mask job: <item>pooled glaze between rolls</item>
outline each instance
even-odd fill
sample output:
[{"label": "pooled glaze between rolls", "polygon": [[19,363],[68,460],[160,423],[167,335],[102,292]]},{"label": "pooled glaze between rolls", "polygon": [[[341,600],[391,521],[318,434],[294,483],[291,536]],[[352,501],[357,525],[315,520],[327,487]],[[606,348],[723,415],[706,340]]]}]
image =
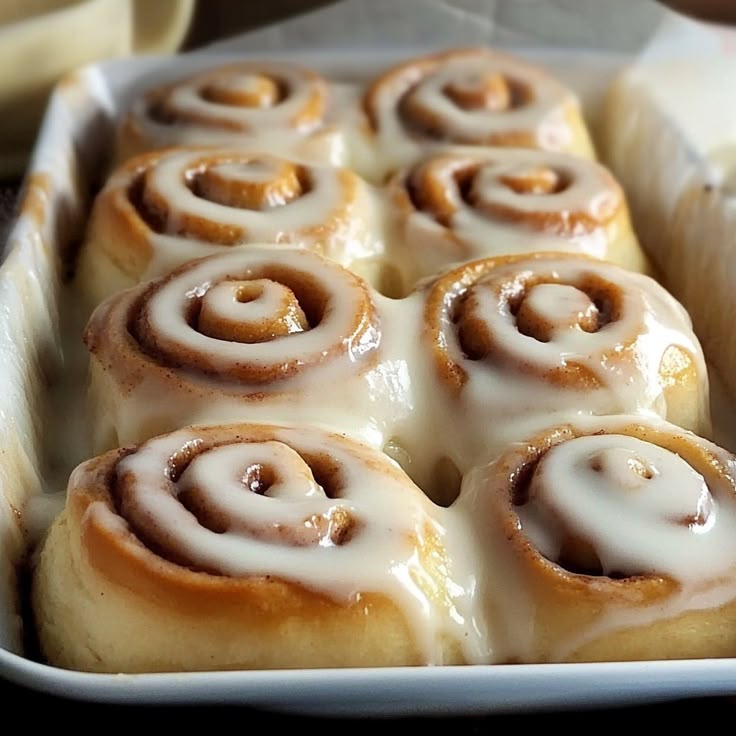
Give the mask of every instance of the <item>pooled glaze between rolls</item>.
[{"label": "pooled glaze between rolls", "polygon": [[137,672],[248,668],[402,665],[462,663],[465,634],[459,622],[469,603],[462,579],[452,580],[450,563],[438,511],[389,459],[365,446],[313,428],[252,425],[187,428],[137,446],[109,452],[78,467],[70,479],[66,508],[53,526],[36,567],[33,593],[42,649],[55,665],[93,671]]},{"label": "pooled glaze between rolls", "polygon": [[553,421],[584,414],[638,413],[661,416],[705,434],[709,429],[707,375],[701,351],[683,309],[652,279],[591,258],[555,253],[485,259],[457,269],[397,301],[380,296],[355,274],[309,251],[252,249],[189,263],[166,277],[123,293],[102,304],[93,315],[84,338],[91,353],[91,423],[97,452],[194,423],[226,421],[302,421],[348,432],[379,448],[386,448],[433,498],[437,464],[447,460],[462,473],[509,442]]},{"label": "pooled glaze between rolls", "polygon": [[44,655],[55,665],[90,671],[137,672],[248,668],[634,660],[734,656],[736,612],[736,460],[730,453],[664,420],[615,415],[554,426],[507,447],[498,457],[465,473],[459,497],[447,510],[433,505],[385,455],[348,439],[307,426],[239,425],[188,428],[84,462],[71,476],[66,507],[44,541],[34,574],[34,609]]},{"label": "pooled glaze between rolls", "polygon": [[628,416],[612,416],[554,426],[509,447],[492,462],[467,474],[455,509],[471,522],[483,559],[479,595],[495,648],[495,662],[602,661],[734,656],[736,652],[736,541],[736,460],[730,453],[699,437],[664,421]]}]

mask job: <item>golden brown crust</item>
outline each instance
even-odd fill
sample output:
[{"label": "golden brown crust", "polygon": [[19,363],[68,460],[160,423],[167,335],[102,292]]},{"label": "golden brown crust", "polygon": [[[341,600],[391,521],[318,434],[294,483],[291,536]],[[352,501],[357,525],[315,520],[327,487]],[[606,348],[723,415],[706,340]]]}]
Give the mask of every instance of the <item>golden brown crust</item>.
[{"label": "golden brown crust", "polygon": [[[354,566],[353,592],[349,595],[328,576],[313,574],[310,582],[277,574],[228,574],[225,570],[206,572],[174,561],[178,554],[163,526],[138,527],[151,523],[124,496],[130,465],[120,465],[155,445],[111,451],[78,467],[70,482],[66,511],[56,522],[42,552],[35,576],[34,597],[41,642],[53,664],[100,672],[289,667],[412,665],[424,662],[413,621],[402,603],[380,589],[361,589],[361,585],[376,585],[376,574],[361,581],[361,570],[370,568],[369,560]],[[177,445],[164,436],[158,446],[181,447],[177,454],[155,455],[162,477],[169,475],[173,485],[193,460],[219,448],[248,446],[267,447],[286,442],[321,482],[331,483],[319,463],[351,464],[344,500],[335,499],[334,506],[355,504],[359,514],[367,515],[363,505],[350,486],[375,483],[377,477],[403,491],[420,508],[431,508],[403,474],[377,453],[336,435],[309,430],[260,425],[223,425],[184,430]],[[414,534],[404,520],[396,525],[396,535],[410,535],[399,546],[410,545],[437,584],[442,574],[429,568],[444,556],[428,515],[424,526]],[[269,542],[277,556],[279,547],[291,548],[291,539],[282,536]],[[164,648],[171,629],[182,638],[173,652]],[[140,632],[141,640],[121,640],[127,630]],[[269,565],[268,559],[255,558],[254,569]],[[314,452],[315,441],[327,453],[322,459]],[[213,645],[208,660],[202,656],[208,642]],[[118,616],[103,617],[109,608],[118,609]],[[353,542],[348,536],[334,543],[348,546]],[[255,529],[235,534],[259,534]],[[332,558],[327,548],[324,565]],[[239,557],[238,564],[251,564]]]},{"label": "golden brown crust", "polygon": [[[119,161],[141,152],[179,143],[201,143],[209,137],[229,135],[231,144],[250,135],[263,133],[262,125],[267,122],[273,129],[274,121],[273,112],[282,109],[284,114],[278,119],[278,130],[306,135],[324,125],[328,106],[328,85],[325,79],[312,70],[289,64],[247,61],[205,71],[150,90],[138,102],[123,119],[119,131]],[[245,113],[241,118],[238,111]]]},{"label": "golden brown crust", "polygon": [[[114,171],[103,190],[96,196],[80,258],[78,279],[84,291],[106,294],[161,274],[187,261],[240,245],[269,242],[300,247],[348,261],[360,218],[366,216],[361,201],[363,183],[351,170],[312,166],[262,153],[228,150],[210,151],[179,147],[142,154],[131,159]],[[103,266],[117,276],[105,285]],[[305,195],[312,204],[294,212]]]},{"label": "golden brown crust", "polygon": [[[518,59],[484,47],[469,47],[453,49],[409,60],[393,67],[372,81],[363,97],[363,109],[372,133],[381,133],[384,108],[392,108],[406,135],[415,140],[474,145],[511,146],[529,148],[560,148],[592,157],[592,147],[574,97],[554,80],[539,69]],[[474,125],[466,131],[449,129],[444,115],[416,94],[416,90],[436,76],[444,75],[449,67],[458,62],[473,64],[474,76],[467,76],[459,63],[456,76],[450,76],[438,92],[453,104],[457,115],[472,114],[476,112],[512,113],[524,109],[538,99],[538,85],[543,84],[553,90],[558,99],[562,113],[554,112],[555,125],[567,128],[563,134],[554,135],[567,143],[540,140],[539,118],[516,127],[490,125],[483,130]]]},{"label": "golden brown crust", "polygon": [[[450,355],[443,335],[448,319],[456,325],[463,353],[475,361],[487,359],[525,373],[535,374],[552,387],[575,387],[591,389],[600,386],[600,381],[591,369],[572,360],[563,360],[562,354],[558,365],[551,367],[533,364],[521,357],[511,344],[506,343],[485,324],[487,313],[472,303],[475,290],[480,288],[490,293],[498,310],[513,316],[520,334],[542,342],[549,341],[545,316],[525,313],[525,297],[535,285],[550,283],[568,283],[554,272],[554,265],[561,260],[576,264],[580,271],[571,285],[587,296],[593,313],[580,312],[576,320],[577,326],[584,332],[594,333],[610,322],[621,318],[623,298],[620,286],[587,269],[586,265],[598,262],[583,256],[572,256],[556,253],[534,253],[517,256],[505,256],[477,261],[458,268],[438,278],[428,292],[425,307],[425,337],[430,345],[438,374],[452,392],[459,392],[467,380],[467,372],[458,358]],[[624,363],[634,360],[633,352],[639,332],[634,330],[629,343],[612,345],[607,353],[596,357],[598,363],[614,361]],[[497,280],[494,273],[510,265],[515,266],[514,272]]]},{"label": "golden brown crust", "polygon": [[[509,586],[521,586],[529,618],[529,640],[519,644],[512,661],[531,662],[566,661],[615,661],[712,656],[727,657],[736,654],[736,636],[733,632],[736,610],[733,601],[701,609],[694,601],[710,586],[719,587],[726,579],[719,573],[709,582],[709,569],[694,590],[671,575],[654,570],[611,576],[595,570],[599,563],[594,546],[581,537],[578,527],[563,530],[568,542],[561,547],[562,560],[547,558],[528,535],[519,514],[540,491],[535,485],[535,472],[551,450],[582,437],[603,437],[609,434],[635,438],[675,453],[704,478],[710,494],[726,507],[736,502],[736,480],[733,475],[734,459],[730,454],[673,425],[613,417],[581,426],[567,425],[557,426],[514,446],[491,464],[471,510],[485,538],[497,540],[503,550],[496,563],[506,565]],[[492,619],[503,627],[503,591],[495,590],[488,602]],[[569,523],[549,511],[542,517],[537,510],[532,518],[564,525]],[[677,521],[663,517],[662,523]]]}]

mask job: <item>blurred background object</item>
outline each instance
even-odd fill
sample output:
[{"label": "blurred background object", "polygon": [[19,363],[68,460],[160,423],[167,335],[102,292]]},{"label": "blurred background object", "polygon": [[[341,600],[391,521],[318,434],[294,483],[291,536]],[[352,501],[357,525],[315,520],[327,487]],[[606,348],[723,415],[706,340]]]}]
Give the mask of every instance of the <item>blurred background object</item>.
[{"label": "blurred background object", "polygon": [[[50,88],[68,71],[87,63],[107,58],[143,53],[162,53],[195,49],[228,37],[335,3],[341,0],[269,0],[263,3],[252,0],[0,0],[0,182],[14,180],[21,176],[34,142]],[[702,20],[736,23],[736,0],[642,0],[661,3],[673,9]],[[586,0],[579,0],[582,11]]]},{"label": "blurred background object", "polygon": [[695,18],[707,21],[725,23],[736,23],[736,0],[661,0],[662,3],[672,9],[683,13]]},{"label": "blurred background object", "polygon": [[329,5],[334,4],[340,0],[269,0],[265,2],[222,0],[198,0],[190,32],[185,44],[185,48],[195,48],[245,31],[250,30]]},{"label": "blurred background object", "polygon": [[81,65],[101,59],[137,53],[169,52],[177,50],[188,32],[196,0],[0,0],[0,178],[6,178],[22,171],[36,136],[37,128],[51,87],[65,73]]}]

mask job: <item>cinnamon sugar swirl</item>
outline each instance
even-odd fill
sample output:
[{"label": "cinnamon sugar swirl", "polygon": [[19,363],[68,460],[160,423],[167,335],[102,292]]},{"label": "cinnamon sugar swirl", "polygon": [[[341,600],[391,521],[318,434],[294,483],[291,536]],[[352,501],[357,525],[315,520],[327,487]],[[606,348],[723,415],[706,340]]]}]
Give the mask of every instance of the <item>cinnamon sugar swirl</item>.
[{"label": "cinnamon sugar swirl", "polygon": [[484,600],[497,662],[603,661],[736,656],[736,459],[728,451],[667,422],[628,416],[593,419],[555,426],[506,449],[494,462],[467,475],[457,506],[472,524],[484,558],[479,595]]},{"label": "cinnamon sugar swirl", "polygon": [[234,64],[215,67],[149,90],[135,99],[119,127],[116,159],[120,162],[139,153],[175,145],[193,145],[239,147],[324,162],[341,163],[344,157],[344,144],[334,125],[335,89],[317,72],[292,63],[271,61],[245,61]]},{"label": "cinnamon sugar swirl", "polygon": [[468,468],[478,457],[489,457],[503,445],[551,422],[553,417],[597,414],[638,413],[660,416],[702,434],[710,431],[707,371],[702,351],[685,311],[654,279],[587,257],[552,252],[478,260],[449,272],[424,288],[424,324],[422,343],[430,369],[441,387],[433,411],[442,413],[447,431],[437,441],[460,468]]},{"label": "cinnamon sugar swirl", "polygon": [[647,270],[647,262],[633,231],[623,191],[609,171],[594,161],[555,152],[502,148],[451,148],[428,156],[393,178],[388,189],[393,218],[399,231],[399,257],[415,278],[431,275],[451,264],[489,256],[551,250],[584,253],[639,271]]},{"label": "cinnamon sugar swirl", "polygon": [[383,359],[383,326],[375,295],[365,282],[342,267],[309,251],[253,249],[187,263],[170,275],[113,296],[94,311],[84,338],[91,355],[90,407],[97,451],[133,442],[195,422],[247,420],[320,422],[370,438],[381,436],[387,417],[400,413],[407,398]]},{"label": "cinnamon sugar swirl", "polygon": [[570,152],[592,158],[593,149],[576,97],[560,83],[541,69],[522,60],[484,47],[451,50],[409,60],[390,69],[373,81],[365,93],[363,102],[368,132],[368,150],[378,158],[376,169],[390,172],[415,160],[422,152],[450,144],[481,146],[508,146]]},{"label": "cinnamon sugar swirl", "polygon": [[114,172],[95,201],[86,238],[79,257],[77,280],[81,290],[93,304],[121,289],[168,272],[186,261],[253,243],[272,243],[276,246],[304,247],[359,269],[360,262],[373,262],[384,250],[373,190],[355,174],[345,169],[304,164],[267,154],[230,150],[170,149],[136,156]]},{"label": "cinnamon sugar swirl", "polygon": [[463,595],[448,577],[448,558],[435,508],[392,462],[361,444],[311,428],[253,425],[232,425],[183,430],[89,460],[76,469],[70,479],[66,507],[47,536],[35,572],[33,594],[39,637],[45,657],[56,666],[99,672],[137,672],[442,664],[462,662],[461,631],[453,617],[455,601]]}]

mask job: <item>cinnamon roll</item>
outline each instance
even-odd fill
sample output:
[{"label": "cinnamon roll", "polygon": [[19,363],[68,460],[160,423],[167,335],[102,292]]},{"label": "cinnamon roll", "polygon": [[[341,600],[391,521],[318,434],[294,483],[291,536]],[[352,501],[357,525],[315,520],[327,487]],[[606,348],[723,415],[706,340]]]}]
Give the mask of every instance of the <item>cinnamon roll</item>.
[{"label": "cinnamon roll", "polygon": [[334,123],[335,111],[334,88],[318,72],[287,62],[265,61],[244,61],[234,64],[215,67],[149,90],[136,98],[123,118],[118,133],[116,161],[120,162],[139,153],[175,145],[242,147],[282,155],[291,155],[314,161],[340,163],[343,159],[343,143]]},{"label": "cinnamon roll", "polygon": [[520,59],[484,47],[474,47],[447,51],[409,60],[390,69],[373,81],[366,92],[363,101],[368,133],[368,154],[376,160],[375,168],[390,171],[414,161],[424,151],[446,144],[461,144],[477,146],[509,146],[567,152],[592,158],[594,153],[577,98],[573,93],[543,70]]},{"label": "cinnamon roll", "polygon": [[83,338],[91,354],[90,404],[95,451],[139,441],[192,423],[231,421],[296,421],[319,422],[379,443],[389,417],[401,412],[408,399],[383,363],[383,330],[376,294],[358,277],[335,263],[307,251],[255,249],[195,260],[162,278],[117,294],[95,309]]},{"label": "cinnamon roll", "polygon": [[496,661],[526,662],[603,661],[736,656],[736,457],[713,444],[665,421],[623,416],[581,421],[552,428],[510,447],[490,464],[469,474],[456,505],[472,524],[484,558],[478,593],[485,603]]},{"label": "cinnamon roll", "polygon": [[708,375],[702,351],[685,310],[653,279],[586,256],[555,253],[539,253],[475,261],[445,274],[424,289],[424,345],[434,377],[442,389],[435,402],[448,430],[439,441],[461,469],[468,468],[479,458],[561,417],[629,413],[656,415],[699,433],[709,433]]},{"label": "cinnamon roll", "polygon": [[370,187],[351,171],[327,166],[307,165],[263,153],[193,149],[171,149],[137,156],[116,170],[95,200],[87,235],[79,256],[77,280],[82,291],[94,305],[116,291],[166,273],[181,263],[243,244],[264,243],[302,247],[319,252],[346,265],[373,262],[384,248],[374,209],[375,203]]},{"label": "cinnamon roll", "polygon": [[52,665],[96,672],[135,672],[437,664],[462,662],[458,628],[450,616],[457,593],[447,575],[448,561],[434,507],[395,465],[381,454],[355,442],[313,428],[255,425],[186,428],[135,447],[114,450],[80,465],[70,477],[66,506],[45,540],[34,572],[33,603],[42,652]]},{"label": "cinnamon roll", "polygon": [[646,259],[631,226],[628,208],[622,189],[607,169],[593,161],[560,153],[507,148],[485,149],[456,148],[433,154],[395,176],[389,186],[390,201],[405,252],[401,258],[414,266],[414,277],[430,276],[449,264],[489,256],[547,250],[585,253],[639,271],[647,270]]}]

